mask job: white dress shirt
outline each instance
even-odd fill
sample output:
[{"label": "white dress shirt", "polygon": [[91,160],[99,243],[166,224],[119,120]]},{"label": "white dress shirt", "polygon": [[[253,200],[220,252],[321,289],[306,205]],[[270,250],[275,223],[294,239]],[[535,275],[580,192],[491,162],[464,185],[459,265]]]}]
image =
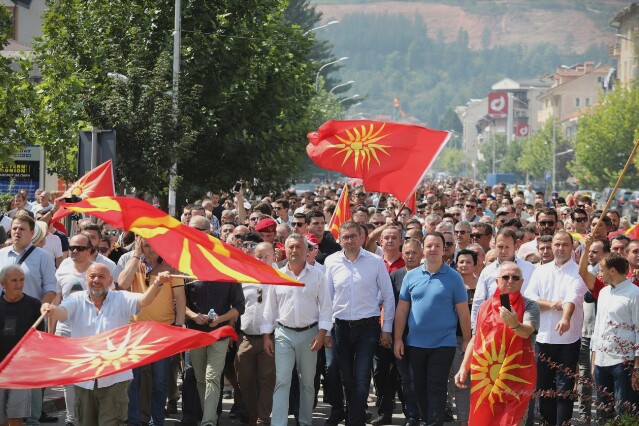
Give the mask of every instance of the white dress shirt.
[{"label": "white dress shirt", "polygon": [[579,274],[577,265],[572,259],[561,266],[557,266],[554,261],[536,268],[526,289],[524,296],[535,301],[541,300],[548,301],[562,301],[562,304],[569,303],[574,304],[574,310],[571,318],[569,330],[560,336],[555,328],[563,315],[563,311],[554,310],[541,310],[540,325],[537,337],[537,342],[547,344],[570,344],[576,342],[581,336],[584,316],[583,311],[583,301],[587,288]]},{"label": "white dress shirt", "polygon": [[[476,287],[473,299],[471,314],[471,326],[474,331],[476,322],[480,306],[486,300],[490,299],[493,295],[497,287],[496,280],[501,263],[496,261],[484,268],[480,274]],[[523,278],[523,282],[520,291],[523,295],[530,281],[532,275],[536,267],[531,263],[516,257],[515,262],[522,272]]]},{"label": "white dress shirt", "polygon": [[[125,291],[108,291],[99,312],[90,298],[88,290],[86,291],[73,293],[63,300],[60,306],[68,311],[67,323],[71,329],[71,338],[93,336],[128,324],[131,316],[138,313],[138,302],[144,295]],[[132,371],[128,370],[96,380],[98,388],[104,388],[133,378]],[[94,390],[94,380],[76,383],[77,386],[90,390]]]},{"label": "white dress shirt", "polygon": [[639,322],[639,288],[627,279],[614,287],[610,285],[603,288],[600,292],[598,300],[598,309],[596,317],[595,326],[591,342],[591,350],[596,351],[595,360],[595,366],[613,366],[627,361],[634,362],[634,358],[639,356],[639,330],[637,326]]},{"label": "white dress shirt", "polygon": [[304,287],[297,286],[269,285],[264,312],[264,321],[259,330],[264,334],[271,334],[274,330],[274,323],[278,322],[285,326],[295,328],[303,328],[315,323],[319,323],[319,328],[330,332],[332,325],[332,313],[331,300],[326,279],[319,270],[306,262],[304,268],[298,277],[289,269],[288,264],[281,268],[280,271],[304,284]]},{"label": "white dress shirt", "polygon": [[264,323],[264,318],[263,314],[268,291],[269,285],[265,285],[249,283],[243,283],[242,287],[245,299],[245,309],[244,314],[241,315],[241,329],[245,334],[253,336],[261,336],[260,326]]},{"label": "white dress shirt", "polygon": [[380,316],[380,304],[383,304],[384,316],[382,327],[382,332],[392,332],[395,309],[394,296],[389,274],[382,258],[360,248],[358,256],[352,263],[346,256],[343,251],[337,252],[327,257],[324,264],[327,279],[333,303],[333,319],[350,321],[373,317]]}]

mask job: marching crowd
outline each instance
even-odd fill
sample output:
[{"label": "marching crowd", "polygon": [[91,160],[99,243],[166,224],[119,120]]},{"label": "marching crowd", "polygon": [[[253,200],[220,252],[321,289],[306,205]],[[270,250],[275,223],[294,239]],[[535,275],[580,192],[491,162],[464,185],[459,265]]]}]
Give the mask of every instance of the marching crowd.
[{"label": "marching crowd", "polygon": [[[207,332],[228,324],[239,332],[238,342],[227,339],[137,369],[66,387],[67,425],[164,425],[165,415],[177,413],[177,401],[182,398],[182,425],[217,425],[224,381],[234,388],[231,415],[250,425],[286,426],[292,414],[299,425],[311,425],[320,387],[331,410],[325,426],[390,425],[396,404],[402,408],[406,426],[439,425],[452,420],[464,426],[472,417],[476,424],[567,424],[575,418],[587,424],[635,413],[639,386],[639,242],[626,235],[627,221],[612,209],[603,215],[589,196],[573,192],[563,199],[553,192],[549,200],[529,187],[485,186],[475,181],[451,180],[421,183],[413,209],[390,196],[354,188],[350,201],[351,219],[340,224],[334,235],[327,227],[339,198],[341,186],[326,184],[299,195],[292,191],[246,200],[242,190],[229,194],[211,193],[182,210],[182,223],[216,237],[303,283],[304,287],[206,282],[180,278],[142,237],[90,218],[80,219],[70,238],[50,219],[57,206],[44,191],[31,204],[18,192],[0,222],[0,285],[0,359],[4,359],[41,313],[47,314],[46,331],[67,337],[86,337],[136,321],[154,321]],[[42,388],[31,391],[0,389],[0,424],[38,424],[52,419],[42,412]],[[369,411],[371,378],[377,407]]]}]

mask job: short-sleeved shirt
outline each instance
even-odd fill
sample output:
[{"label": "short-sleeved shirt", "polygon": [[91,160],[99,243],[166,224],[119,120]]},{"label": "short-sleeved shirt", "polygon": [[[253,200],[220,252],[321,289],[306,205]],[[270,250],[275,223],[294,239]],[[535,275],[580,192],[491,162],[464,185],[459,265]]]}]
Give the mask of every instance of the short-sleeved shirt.
[{"label": "short-sleeved shirt", "polygon": [[[56,273],[56,277],[58,289],[57,293],[61,295],[63,299],[69,297],[72,293],[85,291],[87,289],[86,284],[86,272],[79,272],[77,271],[73,262],[67,262],[59,267]],[[70,334],[70,328],[67,321],[58,321],[56,327],[56,331],[65,335]]]},{"label": "short-sleeved shirt", "polygon": [[455,304],[468,301],[466,289],[461,275],[444,262],[438,271],[434,273],[429,273],[423,265],[408,272],[404,278],[400,292],[399,299],[411,303],[408,319],[409,332],[406,341],[407,345],[422,348],[456,347],[456,329],[458,318]]},{"label": "short-sleeved shirt", "polygon": [[[57,287],[55,276],[55,266],[53,258],[42,248],[36,247],[24,261],[20,266],[25,274],[24,294],[28,295],[41,301],[44,294],[50,292],[55,292]],[[0,249],[0,269],[6,266],[18,263],[32,245],[30,243],[21,253],[17,253],[12,246],[10,246]]]},{"label": "short-sleeved shirt", "polygon": [[[98,311],[89,296],[88,290],[81,292],[75,292],[63,300],[60,306],[68,311],[67,322],[71,329],[71,338],[91,336],[123,326],[128,325],[131,316],[138,312],[138,304],[143,295],[122,291],[108,291],[100,310]],[[133,376],[131,370],[97,379],[97,388],[103,388],[124,381],[131,380]],[[94,389],[94,380],[75,384],[78,386],[90,390]]]},{"label": "short-sleeved shirt", "polygon": [[[524,297],[524,312],[522,322],[530,322],[535,330],[530,336],[531,344],[534,346],[536,340],[536,336],[538,332],[540,324],[540,315],[541,311],[538,303],[528,298]],[[485,305],[490,303],[490,299],[483,302],[479,309],[487,309]],[[473,335],[476,331],[476,323],[473,326]]]},{"label": "short-sleeved shirt", "polygon": [[[0,297],[0,361],[2,361],[19,341],[40,316],[40,311],[41,301],[29,296],[26,295],[17,302],[7,302],[4,297]],[[43,326],[39,327],[43,331]]]}]

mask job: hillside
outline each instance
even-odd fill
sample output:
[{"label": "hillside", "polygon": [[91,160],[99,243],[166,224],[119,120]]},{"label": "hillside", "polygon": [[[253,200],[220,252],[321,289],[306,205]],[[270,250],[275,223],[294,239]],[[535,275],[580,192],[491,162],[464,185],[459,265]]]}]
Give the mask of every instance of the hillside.
[{"label": "hillside", "polygon": [[318,1],[315,8],[323,14],[323,21],[342,20],[344,16],[355,13],[391,15],[403,15],[407,17],[421,16],[427,27],[428,37],[435,39],[443,36],[445,42],[453,42],[461,29],[469,34],[469,47],[474,49],[519,43],[528,45],[538,43],[551,43],[576,53],[583,53],[590,44],[613,43],[615,30],[606,24],[616,13],[629,3],[615,0],[582,2],[572,1],[539,2],[523,1],[464,2],[464,6],[458,6],[445,1],[437,2],[379,2],[370,0],[357,2],[339,2]]}]

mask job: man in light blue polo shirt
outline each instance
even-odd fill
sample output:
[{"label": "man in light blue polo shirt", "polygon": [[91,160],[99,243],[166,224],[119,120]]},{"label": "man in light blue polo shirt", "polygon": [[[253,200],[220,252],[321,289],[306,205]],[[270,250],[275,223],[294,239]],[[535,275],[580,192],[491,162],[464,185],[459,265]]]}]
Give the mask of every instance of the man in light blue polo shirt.
[{"label": "man in light blue polo shirt", "polygon": [[[399,360],[408,352],[414,376],[414,387],[422,419],[429,425],[443,425],[446,403],[447,386],[448,376],[456,350],[456,328],[459,321],[463,337],[462,349],[465,349],[471,337],[470,314],[468,307],[466,287],[459,273],[443,262],[444,236],[440,233],[434,232],[426,235],[424,242],[424,253],[425,263],[407,273],[402,284],[394,324],[394,353]],[[408,319],[409,332],[406,338],[407,352],[402,337]]]},{"label": "man in light blue polo shirt", "polygon": [[[161,272],[144,294],[109,290],[113,281],[107,266],[94,262],[86,271],[86,291],[72,293],[62,301],[60,307],[45,302],[41,308],[41,313],[48,313],[50,320],[66,321],[71,330],[71,337],[84,337],[91,336],[129,324],[130,317],[138,312],[141,308],[150,304],[160,292],[162,286],[171,280],[170,272]],[[75,384],[77,418],[80,426],[92,426],[100,424],[121,424],[126,421],[128,408],[128,385],[133,376],[130,370],[102,378]]]}]

